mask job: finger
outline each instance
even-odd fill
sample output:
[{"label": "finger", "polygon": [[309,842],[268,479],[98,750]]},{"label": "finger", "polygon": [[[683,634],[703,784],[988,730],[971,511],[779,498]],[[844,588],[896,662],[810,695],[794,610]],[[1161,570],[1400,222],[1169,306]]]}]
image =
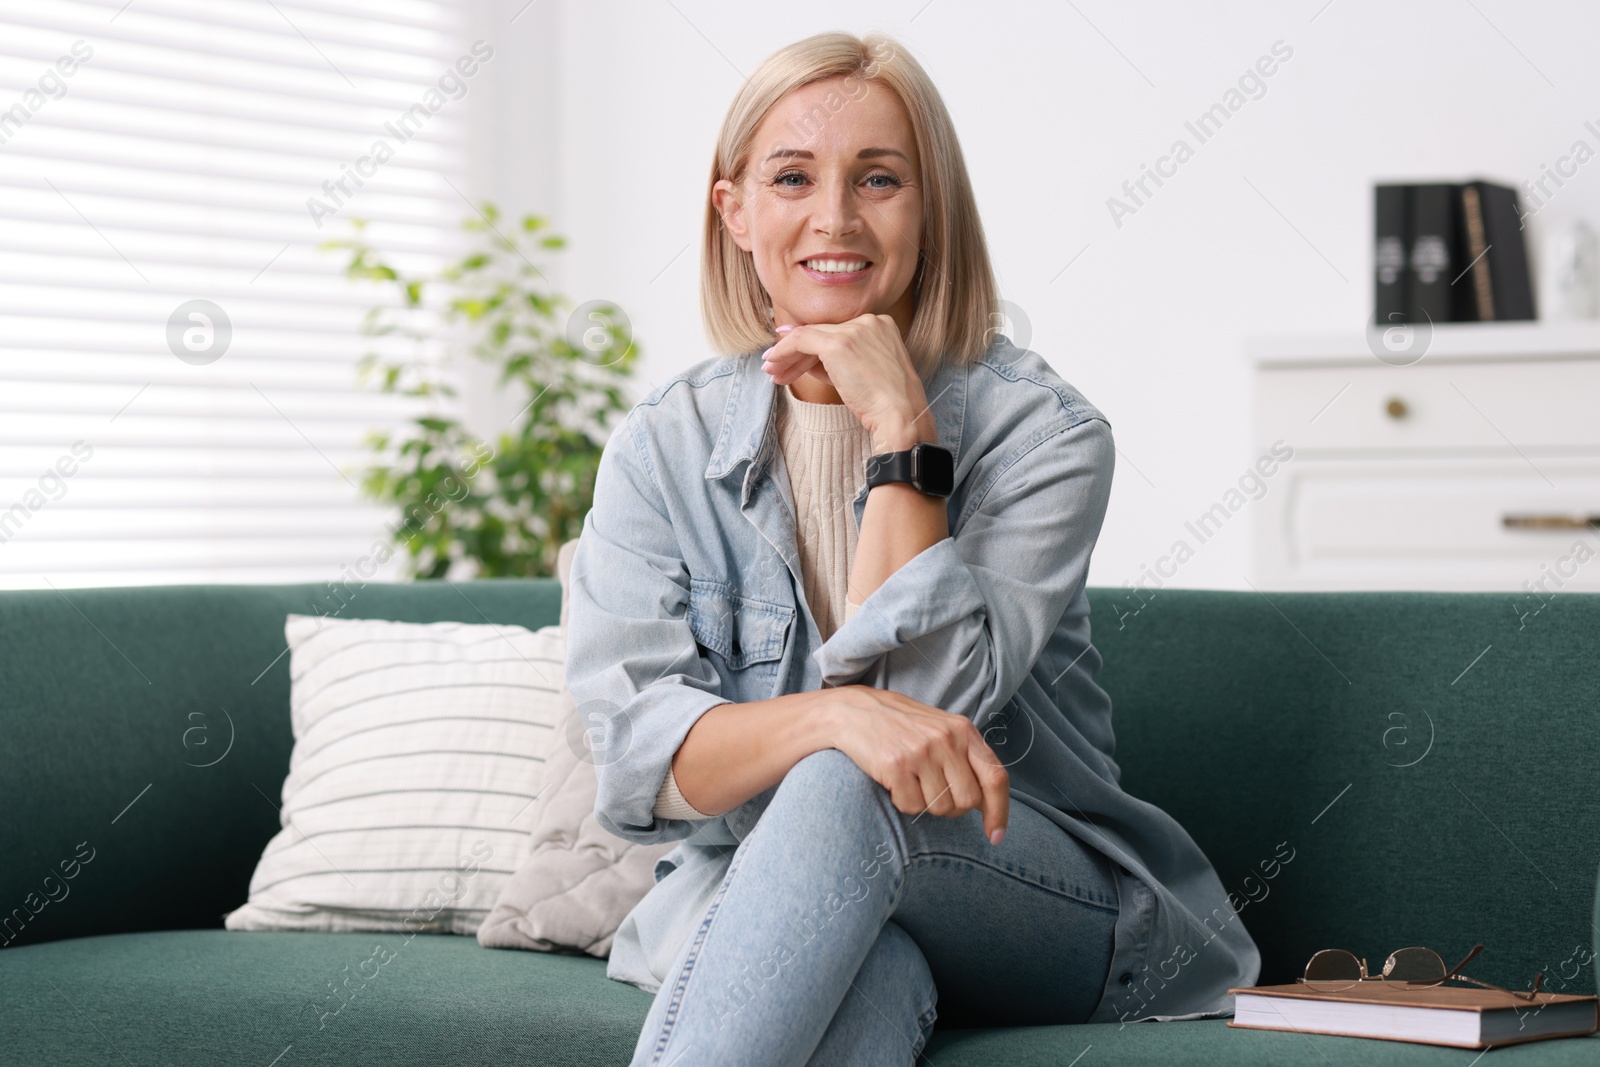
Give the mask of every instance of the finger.
[{"label": "finger", "polygon": [[1004,835],[1009,819],[1009,775],[987,745],[978,740],[968,749],[969,761],[982,790],[985,834],[992,844],[999,844]]},{"label": "finger", "polygon": [[919,815],[930,813],[934,815],[945,816],[952,814],[954,806],[951,796],[951,788],[947,780],[942,763],[938,761],[930,761],[919,771],[918,778],[923,797],[923,803],[917,814]]},{"label": "finger", "polygon": [[798,365],[785,368],[768,368],[769,377],[776,385],[788,385],[801,378],[815,368],[815,364],[803,363]]},{"label": "finger", "polygon": [[789,327],[778,334],[778,340],[766,355],[784,358],[801,352],[819,356],[841,335],[847,335],[857,327],[846,324],[813,323]]},{"label": "finger", "polygon": [[945,777],[949,787],[952,810],[948,813],[954,816],[964,815],[983,804],[984,796],[982,786],[972,769],[970,761],[960,755],[945,767]]},{"label": "finger", "polygon": [[820,366],[820,359],[815,355],[800,353],[785,361],[775,362],[769,359],[763,362],[763,369],[767,371],[775,383],[787,385]]},{"label": "finger", "polygon": [[908,774],[892,773],[887,776],[889,780],[882,783],[889,792],[891,799],[897,810],[905,814],[915,816],[923,812],[926,806],[921,784],[915,776]]},{"label": "finger", "polygon": [[763,366],[767,368],[786,368],[800,362],[818,359],[817,353],[790,343],[786,337],[768,348],[762,354]]}]

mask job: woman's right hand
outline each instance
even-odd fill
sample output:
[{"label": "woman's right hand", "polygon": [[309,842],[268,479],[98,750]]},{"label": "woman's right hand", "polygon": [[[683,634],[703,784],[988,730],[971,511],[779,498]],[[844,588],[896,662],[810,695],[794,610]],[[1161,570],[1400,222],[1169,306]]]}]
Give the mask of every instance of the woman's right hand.
[{"label": "woman's right hand", "polygon": [[888,790],[897,810],[916,816],[925,812],[946,817],[959,817],[974,809],[982,809],[985,834],[994,845],[1003,837],[1009,816],[1009,773],[970,719],[926,704],[898,692],[859,685],[818,690],[810,696],[826,702],[836,724],[832,745],[848,755],[868,776]]}]

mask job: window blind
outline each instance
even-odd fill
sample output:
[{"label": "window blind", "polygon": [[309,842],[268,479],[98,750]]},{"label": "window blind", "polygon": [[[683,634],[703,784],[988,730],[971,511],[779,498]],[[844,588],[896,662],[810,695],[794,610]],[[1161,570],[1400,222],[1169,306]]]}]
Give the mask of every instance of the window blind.
[{"label": "window blind", "polygon": [[326,239],[349,236],[350,217],[367,219],[367,239],[403,270],[428,269],[450,253],[468,206],[459,191],[464,99],[492,49],[465,42],[455,5],[431,0],[109,0],[53,0],[48,6],[0,0],[0,586],[44,588],[128,583],[339,580],[384,537],[389,516],[357,491],[366,431],[390,427],[410,412],[405,402],[358,383],[355,366],[365,351],[386,349],[358,331],[364,312],[390,297],[382,287],[343,278],[344,255],[317,248]]}]

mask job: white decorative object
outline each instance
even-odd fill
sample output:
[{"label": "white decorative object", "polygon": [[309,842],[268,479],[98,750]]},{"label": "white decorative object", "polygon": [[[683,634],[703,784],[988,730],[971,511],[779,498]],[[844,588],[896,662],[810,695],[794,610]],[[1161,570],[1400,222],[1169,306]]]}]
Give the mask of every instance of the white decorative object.
[{"label": "white decorative object", "polygon": [[1441,325],[1420,333],[1402,358],[1362,335],[1261,338],[1248,343],[1256,383],[1254,455],[1283,440],[1295,451],[1255,510],[1254,582],[1264,589],[1500,590],[1513,594],[1509,602],[1539,608],[1560,592],[1600,590],[1600,325],[1596,324],[1472,323]]},{"label": "white decorative object", "polygon": [[293,755],[281,793],[281,830],[268,845],[252,878],[248,903],[224,917],[228,930],[392,930],[473,934],[528,851],[528,811],[544,780],[543,755],[562,710],[564,639],[559,626],[533,632],[518,626],[343,620],[290,615],[285,628],[290,651]]},{"label": "white decorative object", "polygon": [[1554,320],[1592,320],[1600,318],[1600,242],[1592,226],[1582,219],[1577,219],[1557,233],[1551,243],[1551,250],[1548,260],[1550,307],[1545,317]]}]

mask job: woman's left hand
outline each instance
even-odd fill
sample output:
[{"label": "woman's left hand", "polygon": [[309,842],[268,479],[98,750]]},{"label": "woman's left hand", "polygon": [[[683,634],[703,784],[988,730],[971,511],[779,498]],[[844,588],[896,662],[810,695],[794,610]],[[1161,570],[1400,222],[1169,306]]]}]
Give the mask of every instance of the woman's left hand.
[{"label": "woman's left hand", "polygon": [[923,384],[909,356],[896,321],[889,315],[868,313],[839,324],[813,324],[779,327],[780,340],[764,354],[763,367],[778,385],[787,385],[809,373],[832,386],[856,418],[872,433],[875,444],[894,449],[907,448],[916,440],[934,440],[933,422]]}]

